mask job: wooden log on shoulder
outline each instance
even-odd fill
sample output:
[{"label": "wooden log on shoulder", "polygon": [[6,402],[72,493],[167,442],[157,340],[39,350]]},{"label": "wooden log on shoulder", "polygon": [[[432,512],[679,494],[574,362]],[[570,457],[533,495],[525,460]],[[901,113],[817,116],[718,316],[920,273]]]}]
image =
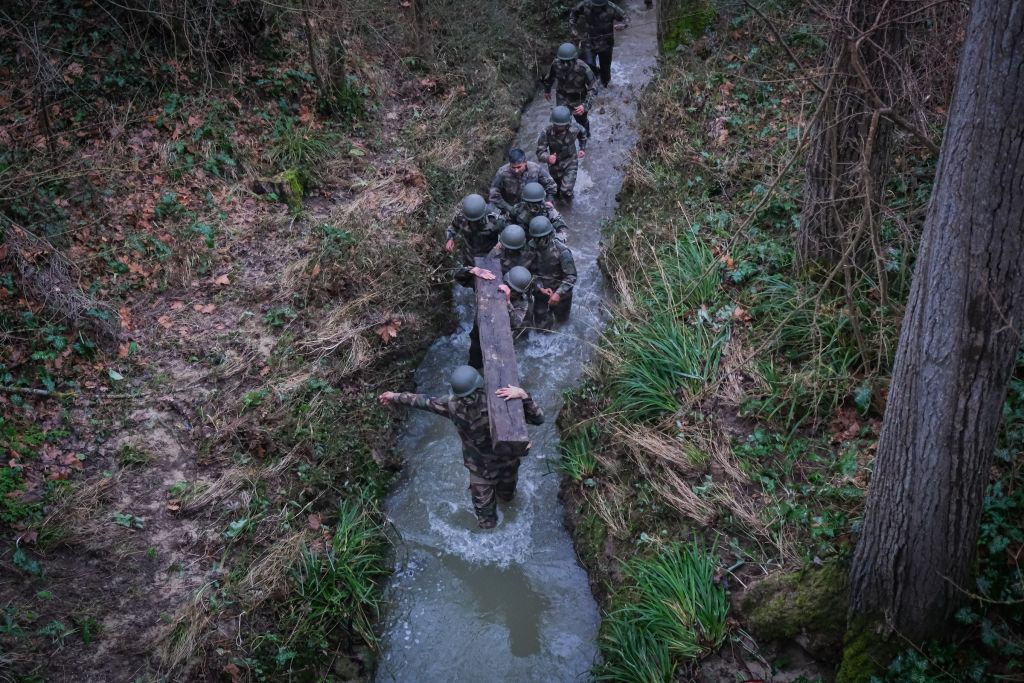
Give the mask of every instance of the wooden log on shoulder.
[{"label": "wooden log on shoulder", "polygon": [[495,395],[496,389],[510,385],[519,386],[517,362],[505,296],[498,288],[502,281],[502,272],[500,263],[496,258],[476,257],[475,266],[491,271],[497,277],[493,280],[475,278],[476,315],[484,368],[484,375],[493,447],[496,453],[506,453],[525,454],[528,443],[527,429],[521,400],[515,399],[507,401]]}]

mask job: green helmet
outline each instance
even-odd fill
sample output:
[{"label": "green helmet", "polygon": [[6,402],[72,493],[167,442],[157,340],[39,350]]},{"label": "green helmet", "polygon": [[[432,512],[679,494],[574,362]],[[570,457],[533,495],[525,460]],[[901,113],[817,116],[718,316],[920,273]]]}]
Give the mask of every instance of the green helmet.
[{"label": "green helmet", "polygon": [[511,250],[518,250],[525,247],[527,239],[526,231],[521,226],[514,224],[510,224],[503,229],[499,236],[499,242],[505,248]]},{"label": "green helmet", "polygon": [[477,194],[470,194],[465,197],[462,202],[462,206],[463,212],[466,218],[471,221],[476,221],[481,219],[486,215],[487,205],[486,200],[481,196]]},{"label": "green helmet", "polygon": [[562,44],[558,47],[557,54],[557,58],[562,61],[572,61],[576,60],[578,52],[576,46],[572,43],[567,42]]},{"label": "green helmet", "polygon": [[533,277],[529,270],[522,266],[515,266],[510,270],[505,279],[510,288],[520,293],[526,292],[531,286],[533,281]]},{"label": "green helmet", "polygon": [[554,230],[552,223],[546,216],[538,215],[531,220],[529,226],[529,235],[534,238],[542,238],[551,234]]},{"label": "green helmet", "polygon": [[523,187],[522,194],[522,199],[527,202],[535,203],[542,202],[546,199],[547,194],[543,186],[537,182],[530,182]]},{"label": "green helmet", "polygon": [[471,394],[483,385],[483,380],[479,372],[474,368],[466,364],[455,369],[450,376],[450,382],[453,395],[457,397],[464,397]]},{"label": "green helmet", "polygon": [[551,123],[558,125],[568,125],[572,119],[572,115],[568,107],[564,106],[556,106],[552,111],[550,119]]}]

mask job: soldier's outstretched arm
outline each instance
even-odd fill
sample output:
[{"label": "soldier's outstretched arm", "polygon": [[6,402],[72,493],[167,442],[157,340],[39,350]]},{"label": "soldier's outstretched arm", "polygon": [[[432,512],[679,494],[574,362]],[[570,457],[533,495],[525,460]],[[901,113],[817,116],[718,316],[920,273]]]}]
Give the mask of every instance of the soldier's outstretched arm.
[{"label": "soldier's outstretched arm", "polygon": [[447,418],[451,417],[448,407],[447,402],[441,399],[428,396],[424,394],[406,393],[384,392],[377,398],[382,405],[400,405],[417,409],[428,411]]}]

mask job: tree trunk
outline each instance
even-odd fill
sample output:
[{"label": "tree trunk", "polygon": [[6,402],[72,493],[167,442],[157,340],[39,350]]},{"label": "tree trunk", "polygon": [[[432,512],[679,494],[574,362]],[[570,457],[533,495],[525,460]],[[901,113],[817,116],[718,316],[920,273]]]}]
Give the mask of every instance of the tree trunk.
[{"label": "tree trunk", "polygon": [[902,22],[894,20],[897,14],[906,12],[905,3],[894,3],[887,0],[844,0],[833,22],[828,53],[830,57],[822,108],[813,125],[797,245],[798,261],[803,266],[814,262],[832,265],[861,261],[878,234],[881,196],[890,164],[890,142],[893,124],[883,113],[889,113],[899,106],[902,76],[900,60],[906,41]]},{"label": "tree trunk", "polygon": [[851,570],[851,609],[853,616],[884,620],[902,634],[916,640],[939,635],[969,589],[984,495],[1007,387],[1024,326],[1024,82],[1024,0],[975,0],[910,296],[904,320],[862,531]]}]

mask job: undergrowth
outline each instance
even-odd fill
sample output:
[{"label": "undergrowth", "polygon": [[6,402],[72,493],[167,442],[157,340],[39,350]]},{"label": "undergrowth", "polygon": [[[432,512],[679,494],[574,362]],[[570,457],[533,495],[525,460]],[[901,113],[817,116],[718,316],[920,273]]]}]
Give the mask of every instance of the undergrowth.
[{"label": "undergrowth", "polygon": [[[658,643],[678,642],[637,622],[645,601],[634,585],[649,542],[670,543],[695,537],[712,550],[708,565],[735,591],[766,574],[846,560],[859,527],[919,232],[935,169],[935,159],[908,137],[895,140],[896,170],[887,187],[880,248],[885,257],[886,292],[870,274],[859,272],[848,281],[821,270],[798,271],[795,264],[809,116],[818,97],[801,65],[821,63],[825,34],[818,17],[784,1],[760,6],[773,25],[753,11],[722,6],[709,35],[663,56],[659,73],[643,95],[639,113],[640,140],[627,174],[616,219],[606,226],[602,264],[614,288],[613,316],[584,390],[570,394],[564,420],[569,440],[563,451],[564,490],[582,554],[608,610],[601,641],[606,677],[618,680],[669,680],[676,667],[691,667],[726,637],[748,646],[744,634],[724,628],[697,648],[679,647],[669,652]],[[1015,457],[1002,459],[1003,476],[994,480],[987,504],[982,557],[1018,552],[1009,520],[1017,520]],[[981,600],[961,618],[975,630],[965,643],[980,648],[988,676],[1018,654],[1006,640],[1020,628],[991,617],[1002,611]],[[1014,600],[1017,573],[990,577],[994,562],[979,572],[978,595]],[[909,652],[895,665],[892,681],[919,664]]]}]

